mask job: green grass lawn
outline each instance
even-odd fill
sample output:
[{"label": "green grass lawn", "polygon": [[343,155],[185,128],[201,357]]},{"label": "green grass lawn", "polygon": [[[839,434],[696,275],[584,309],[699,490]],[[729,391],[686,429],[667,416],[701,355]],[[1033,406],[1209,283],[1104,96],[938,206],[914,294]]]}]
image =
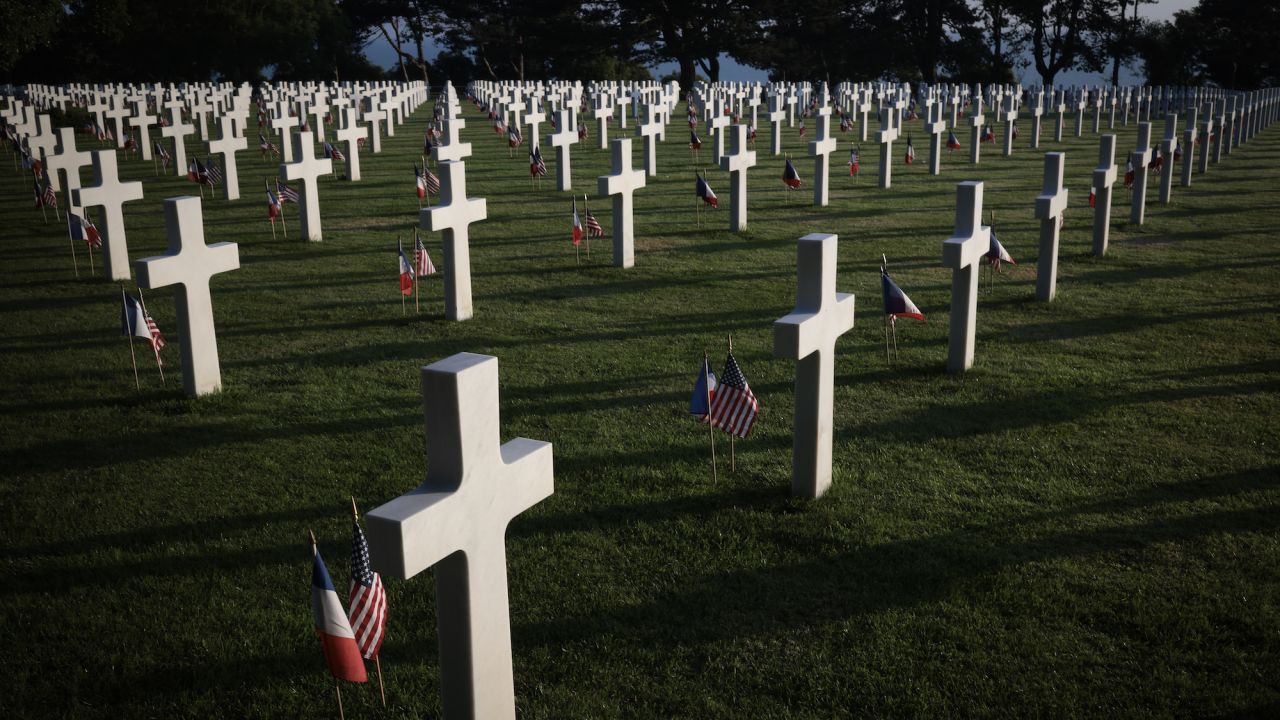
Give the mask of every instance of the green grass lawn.
[{"label": "green grass lawn", "polygon": [[[504,140],[467,104],[468,194],[487,198],[489,219],[471,227],[475,319],[445,322],[439,276],[423,283],[422,313],[402,315],[394,243],[411,240],[418,210],[412,171],[430,109],[426,105],[362,162],[362,182],[322,181],[323,243],[299,243],[295,206],[287,206],[290,238],[272,238],[260,187],[277,165],[241,153],[241,201],[205,200],[206,240],[238,242],[242,268],[212,281],[224,391],[196,401],[183,396],[172,290],[147,292],[148,308],[168,337],[166,388],[143,352],[135,391],[115,283],[73,274],[65,229],[31,208],[30,184],[5,155],[0,173],[0,480],[2,713],[7,717],[317,717],[337,714],[309,611],[311,528],[343,597],[348,577],[350,495],[368,510],[416,486],[426,468],[418,368],[463,350],[499,357],[503,440],[520,435],[554,443],[556,494],[513,521],[507,539],[517,704],[521,718],[785,718],[985,716],[1170,717],[1280,714],[1280,532],[1280,320],[1280,132],[1266,130],[1160,207],[1152,177],[1146,225],[1128,228],[1128,192],[1117,189],[1111,252],[1092,258],[1088,184],[1097,159],[1097,137],[1069,138],[1030,151],[1028,122],[1011,158],[986,144],[979,167],[960,151],[929,177],[927,136],[911,122],[919,162],[905,168],[898,142],[892,190],[876,189],[877,146],[864,144],[861,182],[846,176],[849,133],[832,159],[830,207],[812,208],[812,162],[794,128],[784,133],[805,185],[788,196],[762,127],[746,232],[728,233],[727,209],[695,216],[694,174],[681,107],[659,151],[659,176],[636,195],[636,267],[612,268],[607,237],[577,264],[569,241],[570,197],[554,190],[555,150],[544,148],[552,180],[532,189],[524,147],[509,160]],[[794,362],[772,358],[772,323],[795,303],[795,239],[814,231],[840,234],[838,290],[857,294],[858,325],[837,343],[833,490],[814,503],[789,498]],[[382,661],[390,709],[379,708],[376,685],[344,687],[347,717],[434,716],[440,711],[433,578],[387,582],[391,617]],[[1004,243],[1020,265],[982,283],[975,368],[960,378],[945,373],[950,279],[940,252],[953,227],[956,182],[982,179]],[[719,372],[727,333],[763,410],[752,437],[737,443],[736,471],[711,481],[707,429],[688,418],[687,402],[705,348]],[[1042,151],[1066,150],[1070,196],[1055,302],[1034,301]],[[154,176],[150,163],[121,159],[125,177],[144,180],[146,199],[126,206],[132,259],[165,250],[162,199],[195,191],[184,179]],[[928,321],[899,323],[900,360],[885,363],[878,270],[881,254]],[[609,231],[609,200],[594,193],[609,154],[596,148],[593,138],[573,148],[574,184]],[[1133,150],[1137,126],[1117,127],[1119,151]],[[727,175],[710,168],[711,185],[728,206]],[[427,245],[443,267],[438,236]]]}]

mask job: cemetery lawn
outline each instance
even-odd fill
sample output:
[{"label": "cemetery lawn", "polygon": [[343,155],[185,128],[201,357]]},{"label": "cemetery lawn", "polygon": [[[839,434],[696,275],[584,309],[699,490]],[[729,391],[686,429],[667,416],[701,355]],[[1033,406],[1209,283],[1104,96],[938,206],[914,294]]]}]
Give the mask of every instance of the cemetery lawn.
[{"label": "cemetery lawn", "polygon": [[[575,263],[568,196],[554,190],[555,150],[543,147],[552,178],[532,189],[525,147],[508,160],[505,141],[467,104],[468,195],[487,198],[489,219],[471,227],[475,319],[445,322],[440,276],[423,282],[420,313],[402,314],[396,274],[396,236],[410,248],[418,209],[412,171],[430,109],[425,104],[375,156],[364,153],[362,182],[322,181],[323,243],[299,243],[296,206],[286,207],[289,237],[271,237],[261,185],[278,165],[240,152],[241,201],[205,200],[206,240],[238,242],[242,268],[212,280],[224,392],[199,401],[183,397],[172,289],[146,292],[148,309],[168,338],[163,387],[150,354],[136,345],[141,390],[135,390],[117,285],[88,275],[83,247],[75,280],[65,228],[32,208],[30,181],[5,156],[0,176],[0,468],[2,714],[6,717],[335,717],[337,709],[309,612],[310,528],[346,601],[352,495],[367,510],[418,485],[426,467],[418,368],[463,350],[499,357],[503,440],[521,435],[554,443],[555,494],[512,522],[507,541],[517,706],[522,718],[1143,717],[1280,715],[1280,320],[1280,130],[1265,130],[1160,207],[1153,176],[1145,227],[1127,226],[1129,192],[1117,188],[1110,254],[1089,256],[1092,216],[1086,199],[1098,141],[1088,133],[1030,150],[1027,118],[1012,158],[986,144],[981,166],[968,165],[968,138],[936,179],[927,175],[928,137],[910,122],[919,161],[906,168],[897,142],[892,190],[876,189],[877,146],[864,142],[860,183],[845,172],[852,133],[839,135],[828,208],[812,208],[812,162],[795,129],[783,129],[804,187],[788,196],[762,126],[746,233],[728,233],[728,176],[712,167],[706,134],[701,158],[724,209],[697,214],[683,106],[659,150],[659,176],[636,195],[636,267],[613,269],[607,236]],[[838,289],[857,294],[858,325],[837,344],[833,490],[817,502],[789,498],[794,362],[772,358],[772,323],[795,303],[795,239],[814,231],[840,234]],[[439,715],[433,578],[388,581],[390,620],[382,661],[390,710],[380,710],[376,684],[342,688],[348,718]],[[975,368],[960,378],[944,372],[951,278],[939,259],[954,222],[955,183],[981,178],[1003,242],[1019,264],[981,284]],[[715,438],[720,477],[711,479],[708,432],[686,410],[704,348],[720,371],[727,333],[763,411],[729,473],[727,435]],[[1065,149],[1069,193],[1056,302],[1034,301],[1042,151]],[[146,199],[125,206],[132,259],[164,251],[162,199],[197,190],[182,178],[154,176],[150,162],[121,158],[122,176],[145,181]],[[881,255],[928,321],[898,323],[899,360],[886,364],[878,271]],[[609,232],[609,201],[594,190],[609,160],[592,138],[572,147],[573,183]],[[1117,126],[1119,151],[1133,150],[1137,125]],[[425,238],[442,267],[439,236]]]}]

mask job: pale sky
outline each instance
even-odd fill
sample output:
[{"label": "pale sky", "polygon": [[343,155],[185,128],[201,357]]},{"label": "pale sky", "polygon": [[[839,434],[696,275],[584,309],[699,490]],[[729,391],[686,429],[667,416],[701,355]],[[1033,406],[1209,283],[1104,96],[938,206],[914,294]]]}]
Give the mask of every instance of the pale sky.
[{"label": "pale sky", "polygon": [[[767,72],[741,65],[726,56],[721,57],[721,79],[725,81],[754,81],[767,82]],[[1197,4],[1198,0],[1159,0],[1155,4],[1141,6],[1140,17],[1162,20],[1170,20],[1176,11],[1188,9]],[[390,67],[396,64],[394,52],[380,35],[366,50],[367,56],[375,63],[383,67]],[[1109,80],[1109,75],[1074,72],[1066,72],[1059,75],[1056,81],[1062,84],[1093,84]],[[1038,84],[1040,79],[1033,66],[1026,68],[1021,79],[1024,84]],[[653,69],[655,77],[676,70],[676,63],[666,63]],[[1131,71],[1124,69],[1121,74],[1121,83],[1133,83],[1142,80]],[[427,53],[432,57],[439,50],[432,43]]]}]

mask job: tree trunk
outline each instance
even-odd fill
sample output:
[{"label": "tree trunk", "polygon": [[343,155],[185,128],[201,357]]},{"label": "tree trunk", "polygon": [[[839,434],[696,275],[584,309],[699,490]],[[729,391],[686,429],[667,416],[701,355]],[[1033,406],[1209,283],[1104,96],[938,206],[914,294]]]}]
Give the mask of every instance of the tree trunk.
[{"label": "tree trunk", "polygon": [[695,80],[695,60],[691,57],[678,57],[679,69],[679,80],[681,92],[686,93],[690,91]]}]

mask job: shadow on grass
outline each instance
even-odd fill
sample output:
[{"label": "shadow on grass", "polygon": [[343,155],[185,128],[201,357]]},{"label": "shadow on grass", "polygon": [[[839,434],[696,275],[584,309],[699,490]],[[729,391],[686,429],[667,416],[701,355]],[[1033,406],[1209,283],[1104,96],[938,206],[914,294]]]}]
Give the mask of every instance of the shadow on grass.
[{"label": "shadow on grass", "polygon": [[[953,594],[956,584],[1018,565],[1139,548],[1166,542],[1191,541],[1218,533],[1274,531],[1273,507],[1203,513],[1193,516],[1083,530],[1052,531],[1062,521],[1104,513],[1116,515],[1157,505],[1227,497],[1280,486],[1280,467],[1266,467],[1205,479],[1196,479],[1149,488],[1129,496],[1094,501],[1002,522],[997,526],[964,528],[940,535],[855,547],[805,546],[818,557],[789,565],[714,573],[636,605],[598,609],[548,622],[530,623],[512,628],[518,642],[557,647],[621,633],[631,642],[655,649],[724,641],[745,636],[775,636],[797,628],[811,627],[939,600]],[[649,509],[642,507],[626,511],[634,517],[648,517]],[[1013,530],[1031,539],[1010,540]]]}]

